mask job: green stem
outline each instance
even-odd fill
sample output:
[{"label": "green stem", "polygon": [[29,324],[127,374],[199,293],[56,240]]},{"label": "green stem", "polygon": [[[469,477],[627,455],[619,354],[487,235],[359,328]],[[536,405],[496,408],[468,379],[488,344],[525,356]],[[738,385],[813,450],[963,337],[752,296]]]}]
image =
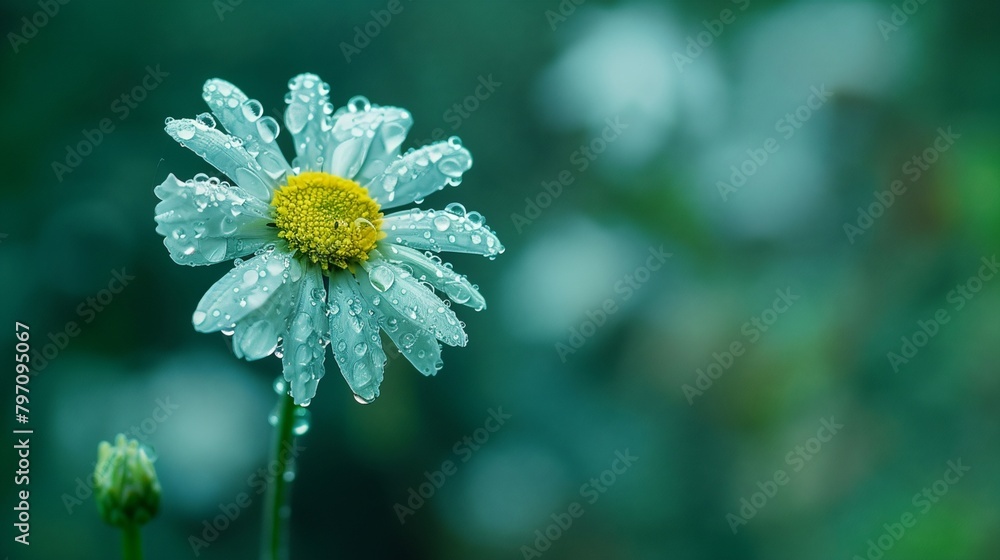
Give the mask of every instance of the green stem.
[{"label": "green stem", "polygon": [[285,531],[285,523],[287,515],[283,515],[288,497],[288,483],[285,478],[285,474],[289,467],[290,456],[287,450],[292,448],[294,436],[293,432],[295,405],[291,396],[286,394],[279,397],[277,420],[275,425],[276,435],[268,467],[274,464],[277,475],[268,487],[264,514],[262,560],[283,560],[286,556],[286,547],[282,542]]},{"label": "green stem", "polygon": [[142,560],[143,557],[141,543],[141,538],[139,526],[135,524],[129,524],[122,528],[122,548],[123,560]]}]

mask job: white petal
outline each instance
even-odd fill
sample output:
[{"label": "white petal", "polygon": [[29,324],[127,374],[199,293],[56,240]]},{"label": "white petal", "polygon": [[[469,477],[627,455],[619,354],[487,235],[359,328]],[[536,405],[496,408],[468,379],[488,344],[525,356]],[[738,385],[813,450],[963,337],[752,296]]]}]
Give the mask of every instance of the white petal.
[{"label": "white petal", "polygon": [[301,281],[290,281],[276,287],[273,292],[261,306],[237,321],[232,330],[233,351],[236,356],[252,361],[266,357],[275,352],[281,339],[288,327],[289,320],[295,307]]},{"label": "white petal", "polygon": [[364,270],[359,270],[358,286],[365,299],[378,308],[380,325],[406,359],[425,376],[435,375],[443,366],[441,358],[441,348],[435,337],[422,326],[397,310],[386,302],[384,294],[376,290],[370,283]]},{"label": "white petal", "polygon": [[[286,283],[298,281],[302,274],[302,267],[298,260],[291,258],[288,254],[275,250],[266,250],[247,261],[238,265],[217,282],[208,290],[199,303],[193,316],[193,325],[198,332],[211,332],[236,328],[237,323],[263,307],[273,298]],[[280,335],[281,329],[277,329]]]},{"label": "white petal", "polygon": [[369,106],[366,100],[361,109],[351,105],[335,113],[332,134],[332,141],[328,147],[324,170],[329,173],[354,180],[360,184],[364,185],[383,172],[389,164],[399,156],[401,146],[412,124],[412,118],[408,111],[394,107]]},{"label": "white petal", "polygon": [[370,303],[364,299],[358,291],[358,283],[348,271],[337,271],[330,275],[329,283],[330,343],[333,348],[333,353],[344,377],[355,394],[364,401],[371,402],[379,395],[379,387],[382,381],[386,359],[382,346],[376,314]]},{"label": "white petal", "polygon": [[280,182],[284,174],[290,172],[290,167],[276,142],[279,129],[277,121],[273,117],[263,115],[263,106],[259,101],[250,99],[238,88],[225,80],[211,79],[206,82],[203,88],[203,97],[213,113],[230,134],[242,140],[247,151],[252,155],[271,178]]},{"label": "white petal", "polygon": [[471,307],[477,311],[485,309],[487,303],[475,286],[471,284],[465,276],[458,274],[448,266],[443,265],[441,261],[437,256],[429,257],[419,251],[400,245],[387,244],[382,251],[383,256],[392,261],[401,264],[419,280],[429,283],[436,289],[445,293],[453,302]]},{"label": "white petal", "polygon": [[374,178],[367,186],[373,197],[385,208],[391,208],[421,200],[448,185],[458,185],[461,181],[462,175],[472,167],[472,155],[455,140],[431,144],[410,152],[391,163],[384,173]]},{"label": "white petal", "polygon": [[292,135],[297,156],[292,164],[304,171],[318,171],[323,169],[323,157],[329,146],[329,133],[332,128],[332,114],[333,108],[329,101],[329,85],[313,74],[300,74],[289,81],[289,91],[285,99],[288,106],[285,113],[285,125]]},{"label": "white petal", "polygon": [[390,308],[432,334],[443,343],[453,346],[464,346],[467,342],[468,338],[454,312],[426,286],[418,281],[407,271],[381,257],[378,253],[374,252],[371,259],[362,263],[368,277],[360,275],[358,280],[366,289],[369,285],[381,295],[380,302],[372,301],[381,311]]},{"label": "white petal", "polygon": [[283,316],[279,316],[276,312],[286,308],[294,288],[279,288],[279,293],[274,297],[261,309],[249,315],[237,323],[232,336],[233,350],[237,357],[251,361],[260,359],[272,354],[277,348]]},{"label": "white petal", "polygon": [[386,232],[390,242],[405,245],[419,250],[443,251],[478,254],[494,258],[505,250],[496,235],[485,224],[481,215],[475,211],[465,214],[448,211],[415,209],[390,214],[384,217],[382,230]]},{"label": "white petal", "polygon": [[298,285],[298,292],[293,311],[283,338],[283,376],[290,386],[291,394],[296,404],[307,404],[315,395],[318,383],[325,373],[324,364],[326,352],[325,340],[328,336],[329,327],[326,315],[326,300],[321,271],[317,266],[307,266]]},{"label": "white petal", "polygon": [[267,174],[243,146],[241,140],[192,119],[176,119],[168,122],[165,127],[166,132],[183,146],[187,147],[219,170],[252,195],[265,202],[269,202],[278,183]]},{"label": "white petal", "polygon": [[153,190],[160,201],[156,207],[157,232],[164,236],[164,243],[175,263],[189,265],[202,265],[215,263],[252,253],[267,243],[275,240],[275,230],[267,226],[270,221],[267,206],[241,189],[226,182],[200,175],[183,183],[172,174]]}]

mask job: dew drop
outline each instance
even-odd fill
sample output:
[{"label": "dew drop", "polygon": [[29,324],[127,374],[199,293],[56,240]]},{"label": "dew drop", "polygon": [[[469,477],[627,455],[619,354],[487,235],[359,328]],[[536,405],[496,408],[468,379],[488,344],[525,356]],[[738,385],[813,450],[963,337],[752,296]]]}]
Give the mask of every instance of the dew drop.
[{"label": "dew drop", "polygon": [[236,232],[238,228],[236,221],[232,217],[226,216],[221,221],[219,228],[222,233],[228,236]]},{"label": "dew drop", "polygon": [[348,101],[347,106],[350,112],[369,111],[371,108],[371,102],[364,96],[359,95],[353,97]]},{"label": "dew drop", "polygon": [[369,273],[369,279],[373,287],[380,292],[385,292],[393,285],[395,278],[394,272],[387,265],[376,265]]},{"label": "dew drop", "polygon": [[254,99],[249,99],[242,104],[242,111],[244,116],[248,121],[253,122],[261,118],[263,112],[263,108],[260,102]]},{"label": "dew drop", "polygon": [[195,134],[195,128],[189,124],[186,126],[181,126],[177,128],[176,133],[177,137],[183,140],[189,140],[193,138]]},{"label": "dew drop", "polygon": [[261,140],[264,143],[269,143],[273,142],[280,132],[280,128],[276,120],[272,116],[267,116],[260,119],[256,122],[256,127]]},{"label": "dew drop", "polygon": [[368,404],[372,403],[374,399],[369,400],[359,395],[355,394],[354,399],[360,404]]},{"label": "dew drop", "polygon": [[455,202],[446,205],[445,211],[455,215],[464,217],[466,214],[466,209],[462,204]]},{"label": "dew drop", "polygon": [[433,223],[435,227],[438,231],[444,231],[448,230],[451,225],[451,220],[445,215],[442,214],[437,216],[433,219]]},{"label": "dew drop", "polygon": [[478,229],[484,225],[485,221],[484,217],[479,212],[473,211],[466,214],[466,219],[473,229]]},{"label": "dew drop", "polygon": [[457,157],[450,157],[442,159],[438,163],[438,170],[449,178],[448,182],[452,185],[457,185],[460,181],[461,176],[466,169],[466,167]]},{"label": "dew drop", "polygon": [[412,347],[416,341],[416,336],[412,333],[408,332],[403,334],[400,340],[404,348],[404,349],[408,349]]},{"label": "dew drop", "polygon": [[196,119],[198,123],[208,128],[216,128],[216,123],[215,118],[208,112],[197,115]]}]

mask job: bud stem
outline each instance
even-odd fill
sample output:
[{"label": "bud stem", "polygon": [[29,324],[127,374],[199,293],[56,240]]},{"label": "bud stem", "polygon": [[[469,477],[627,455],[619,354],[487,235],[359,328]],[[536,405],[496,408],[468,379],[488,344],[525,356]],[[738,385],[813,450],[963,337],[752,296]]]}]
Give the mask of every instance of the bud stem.
[{"label": "bud stem", "polygon": [[130,523],[122,527],[122,552],[123,560],[142,560],[143,557],[141,543],[141,538],[139,525]]},{"label": "bud stem", "polygon": [[287,556],[287,543],[281,543],[287,531],[286,522],[290,514],[290,507],[286,507],[288,499],[288,483],[285,478],[291,460],[285,450],[291,447],[294,439],[293,429],[294,423],[294,412],[297,406],[290,395],[286,394],[279,397],[278,416],[275,428],[275,436],[269,465],[275,465],[277,474],[268,488],[264,511],[262,560],[284,560]]}]

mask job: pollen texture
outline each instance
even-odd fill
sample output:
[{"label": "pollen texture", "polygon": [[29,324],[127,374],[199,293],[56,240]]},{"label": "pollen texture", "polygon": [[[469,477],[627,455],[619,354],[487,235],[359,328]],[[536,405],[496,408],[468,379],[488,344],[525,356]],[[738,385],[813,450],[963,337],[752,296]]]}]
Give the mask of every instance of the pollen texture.
[{"label": "pollen texture", "polygon": [[274,222],[279,231],[278,236],[286,240],[291,250],[300,252],[325,270],[335,267],[343,269],[354,263],[365,261],[378,240],[386,235],[381,231],[382,215],[379,204],[369,196],[368,191],[353,181],[321,172],[306,172],[289,178],[287,185],[276,190],[270,205],[274,208]]}]

